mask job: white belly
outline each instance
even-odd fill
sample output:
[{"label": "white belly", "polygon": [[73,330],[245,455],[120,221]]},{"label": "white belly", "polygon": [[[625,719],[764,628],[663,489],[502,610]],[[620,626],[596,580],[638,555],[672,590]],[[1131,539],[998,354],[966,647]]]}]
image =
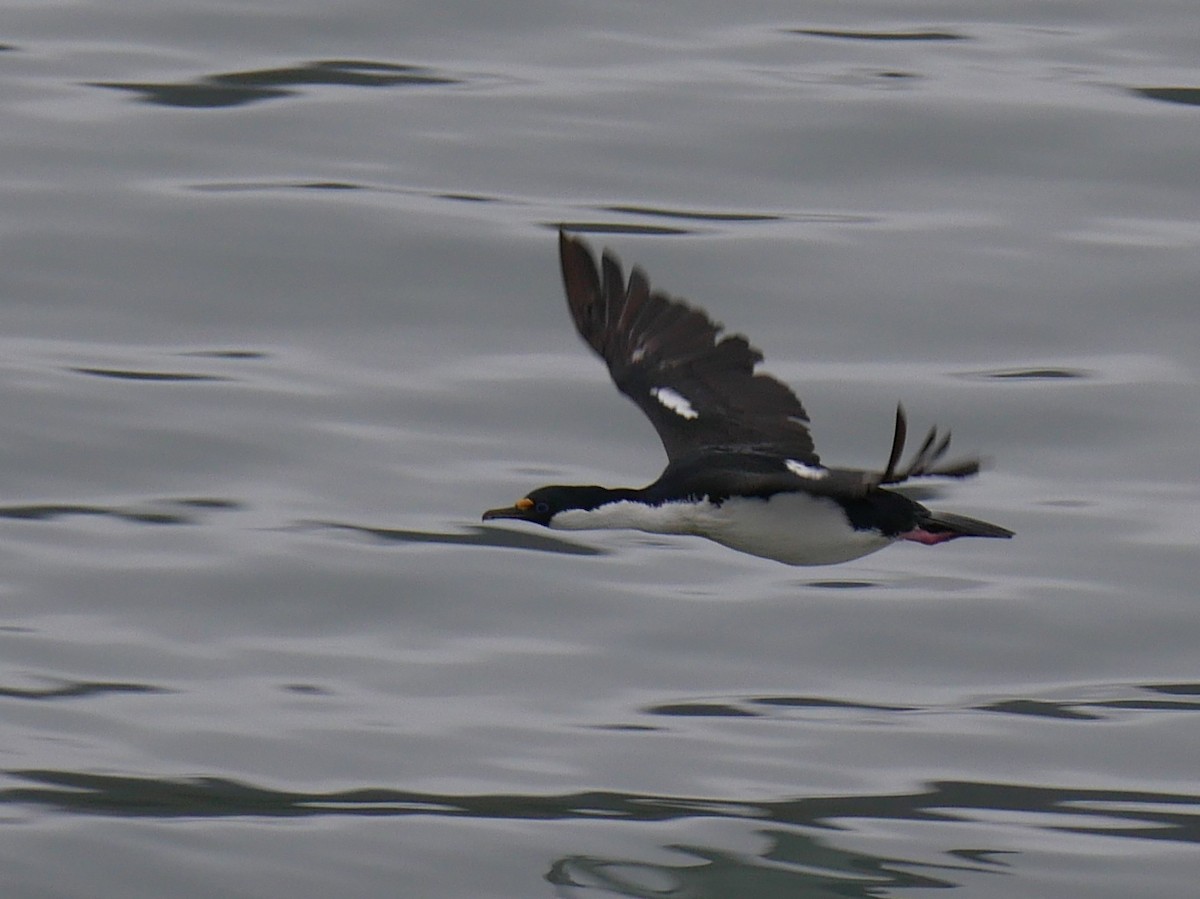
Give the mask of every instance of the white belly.
[{"label": "white belly", "polygon": [[857,531],[850,526],[838,505],[832,500],[800,493],[776,494],[768,500],[734,498],[721,504],[682,502],[651,506],[625,501],[609,504],[590,511],[570,510],[555,515],[550,526],[564,529],[629,528],[660,534],[686,534],[702,536],[739,551],[793,565],[817,565],[838,563],[861,557],[889,545],[893,540],[873,531]]}]

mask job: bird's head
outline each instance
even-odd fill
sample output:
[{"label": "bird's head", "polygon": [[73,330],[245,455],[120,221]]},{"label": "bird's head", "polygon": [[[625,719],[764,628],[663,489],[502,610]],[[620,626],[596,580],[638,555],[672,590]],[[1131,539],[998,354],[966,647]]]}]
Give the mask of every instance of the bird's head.
[{"label": "bird's head", "polygon": [[538,488],[516,502],[513,506],[488,510],[483,513],[482,520],[487,521],[498,519],[514,519],[550,527],[552,520],[558,513],[568,510],[592,510],[612,499],[615,492],[604,487],[590,486],[551,485]]}]

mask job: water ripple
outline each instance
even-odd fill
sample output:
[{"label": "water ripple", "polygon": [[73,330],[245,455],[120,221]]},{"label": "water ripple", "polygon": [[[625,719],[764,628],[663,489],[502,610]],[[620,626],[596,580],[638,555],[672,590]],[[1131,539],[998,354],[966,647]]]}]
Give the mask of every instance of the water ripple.
[{"label": "water ripple", "polygon": [[220,349],[216,350],[207,350],[185,351],[178,355],[189,357],[240,360],[260,360],[268,358],[269,354],[256,350],[234,349]]},{"label": "water ripple", "polygon": [[741,212],[694,210],[625,204],[599,207],[600,211],[631,215],[686,220],[709,223],[738,224],[759,224],[781,222],[791,222],[846,225],[871,224],[880,221],[880,217],[859,214],[820,212]]},{"label": "water ripple", "polygon": [[279,790],[220,777],[173,779],[45,769],[6,770],[5,775],[24,784],[0,789],[0,804],[51,807],[71,814],[151,818],[369,816],[433,816],[534,821],[602,820],[656,822],[715,817],[825,829],[855,820],[959,821],[985,817],[988,812],[1026,813],[1033,829],[1112,835],[1124,824],[1129,836],[1200,844],[1200,795],[1117,789],[1097,789],[976,781],[931,781],[913,792],[752,800],[597,791],[556,794],[485,793],[479,794],[430,793],[377,786],[325,792]]},{"label": "water ripple", "polygon": [[108,517],[131,523],[165,525],[194,524],[197,519],[189,510],[214,510],[235,511],[241,508],[241,504],[232,500],[213,498],[185,498],[156,500],[145,506],[124,507],[66,503],[50,503],[0,506],[0,519],[31,521],[51,521],[63,518],[81,516]]},{"label": "water ripple", "polygon": [[580,545],[553,537],[486,526],[473,526],[460,533],[452,533],[373,527],[326,521],[309,521],[299,523],[296,527],[302,529],[312,528],[348,531],[369,536],[379,541],[390,543],[431,544],[450,546],[465,546],[513,549],[581,556],[596,556],[608,554],[606,550]]},{"label": "water ripple", "polygon": [[297,95],[296,86],[335,86],[380,87],[445,85],[461,84],[463,79],[422,66],[355,60],[320,60],[287,67],[215,74],[184,82],[89,82],[88,86],[134,92],[140,102],[169,107],[200,108],[224,108]]},{"label": "water ripple", "polygon": [[686,235],[696,233],[691,229],[678,227],[615,222],[575,221],[560,221],[558,222],[542,222],[544,227],[554,230],[563,230],[577,233],[627,235]]},{"label": "water ripple", "polygon": [[784,217],[777,214],[761,213],[712,212],[671,209],[632,205],[614,205],[602,207],[603,211],[634,215],[639,215],[728,223],[750,222],[751,223],[778,221]]},{"label": "water ripple", "polygon": [[1161,86],[1159,87],[1141,87],[1129,88],[1130,92],[1137,96],[1157,101],[1192,106],[1200,106],[1200,88],[1194,87],[1177,87]]},{"label": "water ripple", "polygon": [[1118,688],[1090,688],[1088,692],[1115,694],[1101,698],[1056,698],[1021,696],[998,697],[966,705],[908,705],[806,695],[773,695],[727,698],[707,698],[660,703],[644,707],[640,712],[653,716],[687,718],[761,718],[794,720],[801,717],[829,718],[830,713],[870,714],[873,721],[878,713],[961,714],[965,712],[982,712],[1050,719],[1081,721],[1109,720],[1122,712],[1200,712],[1200,684],[1174,684],[1131,685]]},{"label": "water ripple", "polygon": [[947,31],[868,31],[797,28],[785,30],[789,33],[809,36],[852,40],[875,41],[926,42],[961,41],[970,39],[964,35]]},{"label": "water ripple", "polygon": [[146,684],[135,683],[82,681],[74,682],[65,681],[52,686],[37,688],[25,688],[0,686],[0,699],[39,700],[52,700],[70,698],[83,698],[111,694],[157,694],[173,692],[164,688]]},{"label": "water ripple", "polygon": [[831,698],[808,696],[763,696],[743,699],[734,702],[692,701],[661,704],[648,707],[642,710],[645,714],[680,717],[780,717],[779,709],[829,710],[859,712],[907,712],[918,711],[917,707],[869,703]]},{"label": "water ripple", "polygon": [[68,370],[78,374],[122,380],[166,382],[215,382],[228,381],[232,379],[222,376],[190,372],[173,372],[85,367],[73,367]]},{"label": "water ripple", "polygon": [[1058,367],[1040,367],[1038,368],[1022,368],[987,370],[961,373],[961,377],[969,378],[1008,381],[1049,381],[1083,379],[1092,377],[1091,373],[1083,370]]}]

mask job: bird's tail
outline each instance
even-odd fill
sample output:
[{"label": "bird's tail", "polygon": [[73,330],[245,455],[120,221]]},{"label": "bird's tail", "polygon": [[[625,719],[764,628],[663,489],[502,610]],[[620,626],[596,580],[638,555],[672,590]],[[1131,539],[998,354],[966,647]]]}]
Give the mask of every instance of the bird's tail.
[{"label": "bird's tail", "polygon": [[907,421],[902,405],[897,405],[893,443],[887,464],[882,472],[869,476],[870,482],[877,485],[899,484],[916,477],[940,476],[962,478],[974,475],[980,470],[982,460],[972,457],[949,461],[942,461],[950,445],[950,432],[940,435],[936,427],[931,428],[917,451],[905,466],[900,467],[900,460],[907,439]]},{"label": "bird's tail", "polygon": [[932,534],[945,535],[943,539],[953,539],[957,537],[967,537],[1012,538],[1015,532],[1003,527],[976,519],[948,512],[931,511],[928,517],[921,522],[921,529]]}]

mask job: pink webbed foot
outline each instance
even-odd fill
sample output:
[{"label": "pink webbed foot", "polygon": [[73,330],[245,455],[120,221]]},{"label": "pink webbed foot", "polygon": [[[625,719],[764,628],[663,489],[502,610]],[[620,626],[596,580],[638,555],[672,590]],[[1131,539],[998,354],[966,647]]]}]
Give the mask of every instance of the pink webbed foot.
[{"label": "pink webbed foot", "polygon": [[949,541],[961,535],[950,532],[933,532],[919,528],[900,534],[901,539],[907,540],[930,546]]}]

